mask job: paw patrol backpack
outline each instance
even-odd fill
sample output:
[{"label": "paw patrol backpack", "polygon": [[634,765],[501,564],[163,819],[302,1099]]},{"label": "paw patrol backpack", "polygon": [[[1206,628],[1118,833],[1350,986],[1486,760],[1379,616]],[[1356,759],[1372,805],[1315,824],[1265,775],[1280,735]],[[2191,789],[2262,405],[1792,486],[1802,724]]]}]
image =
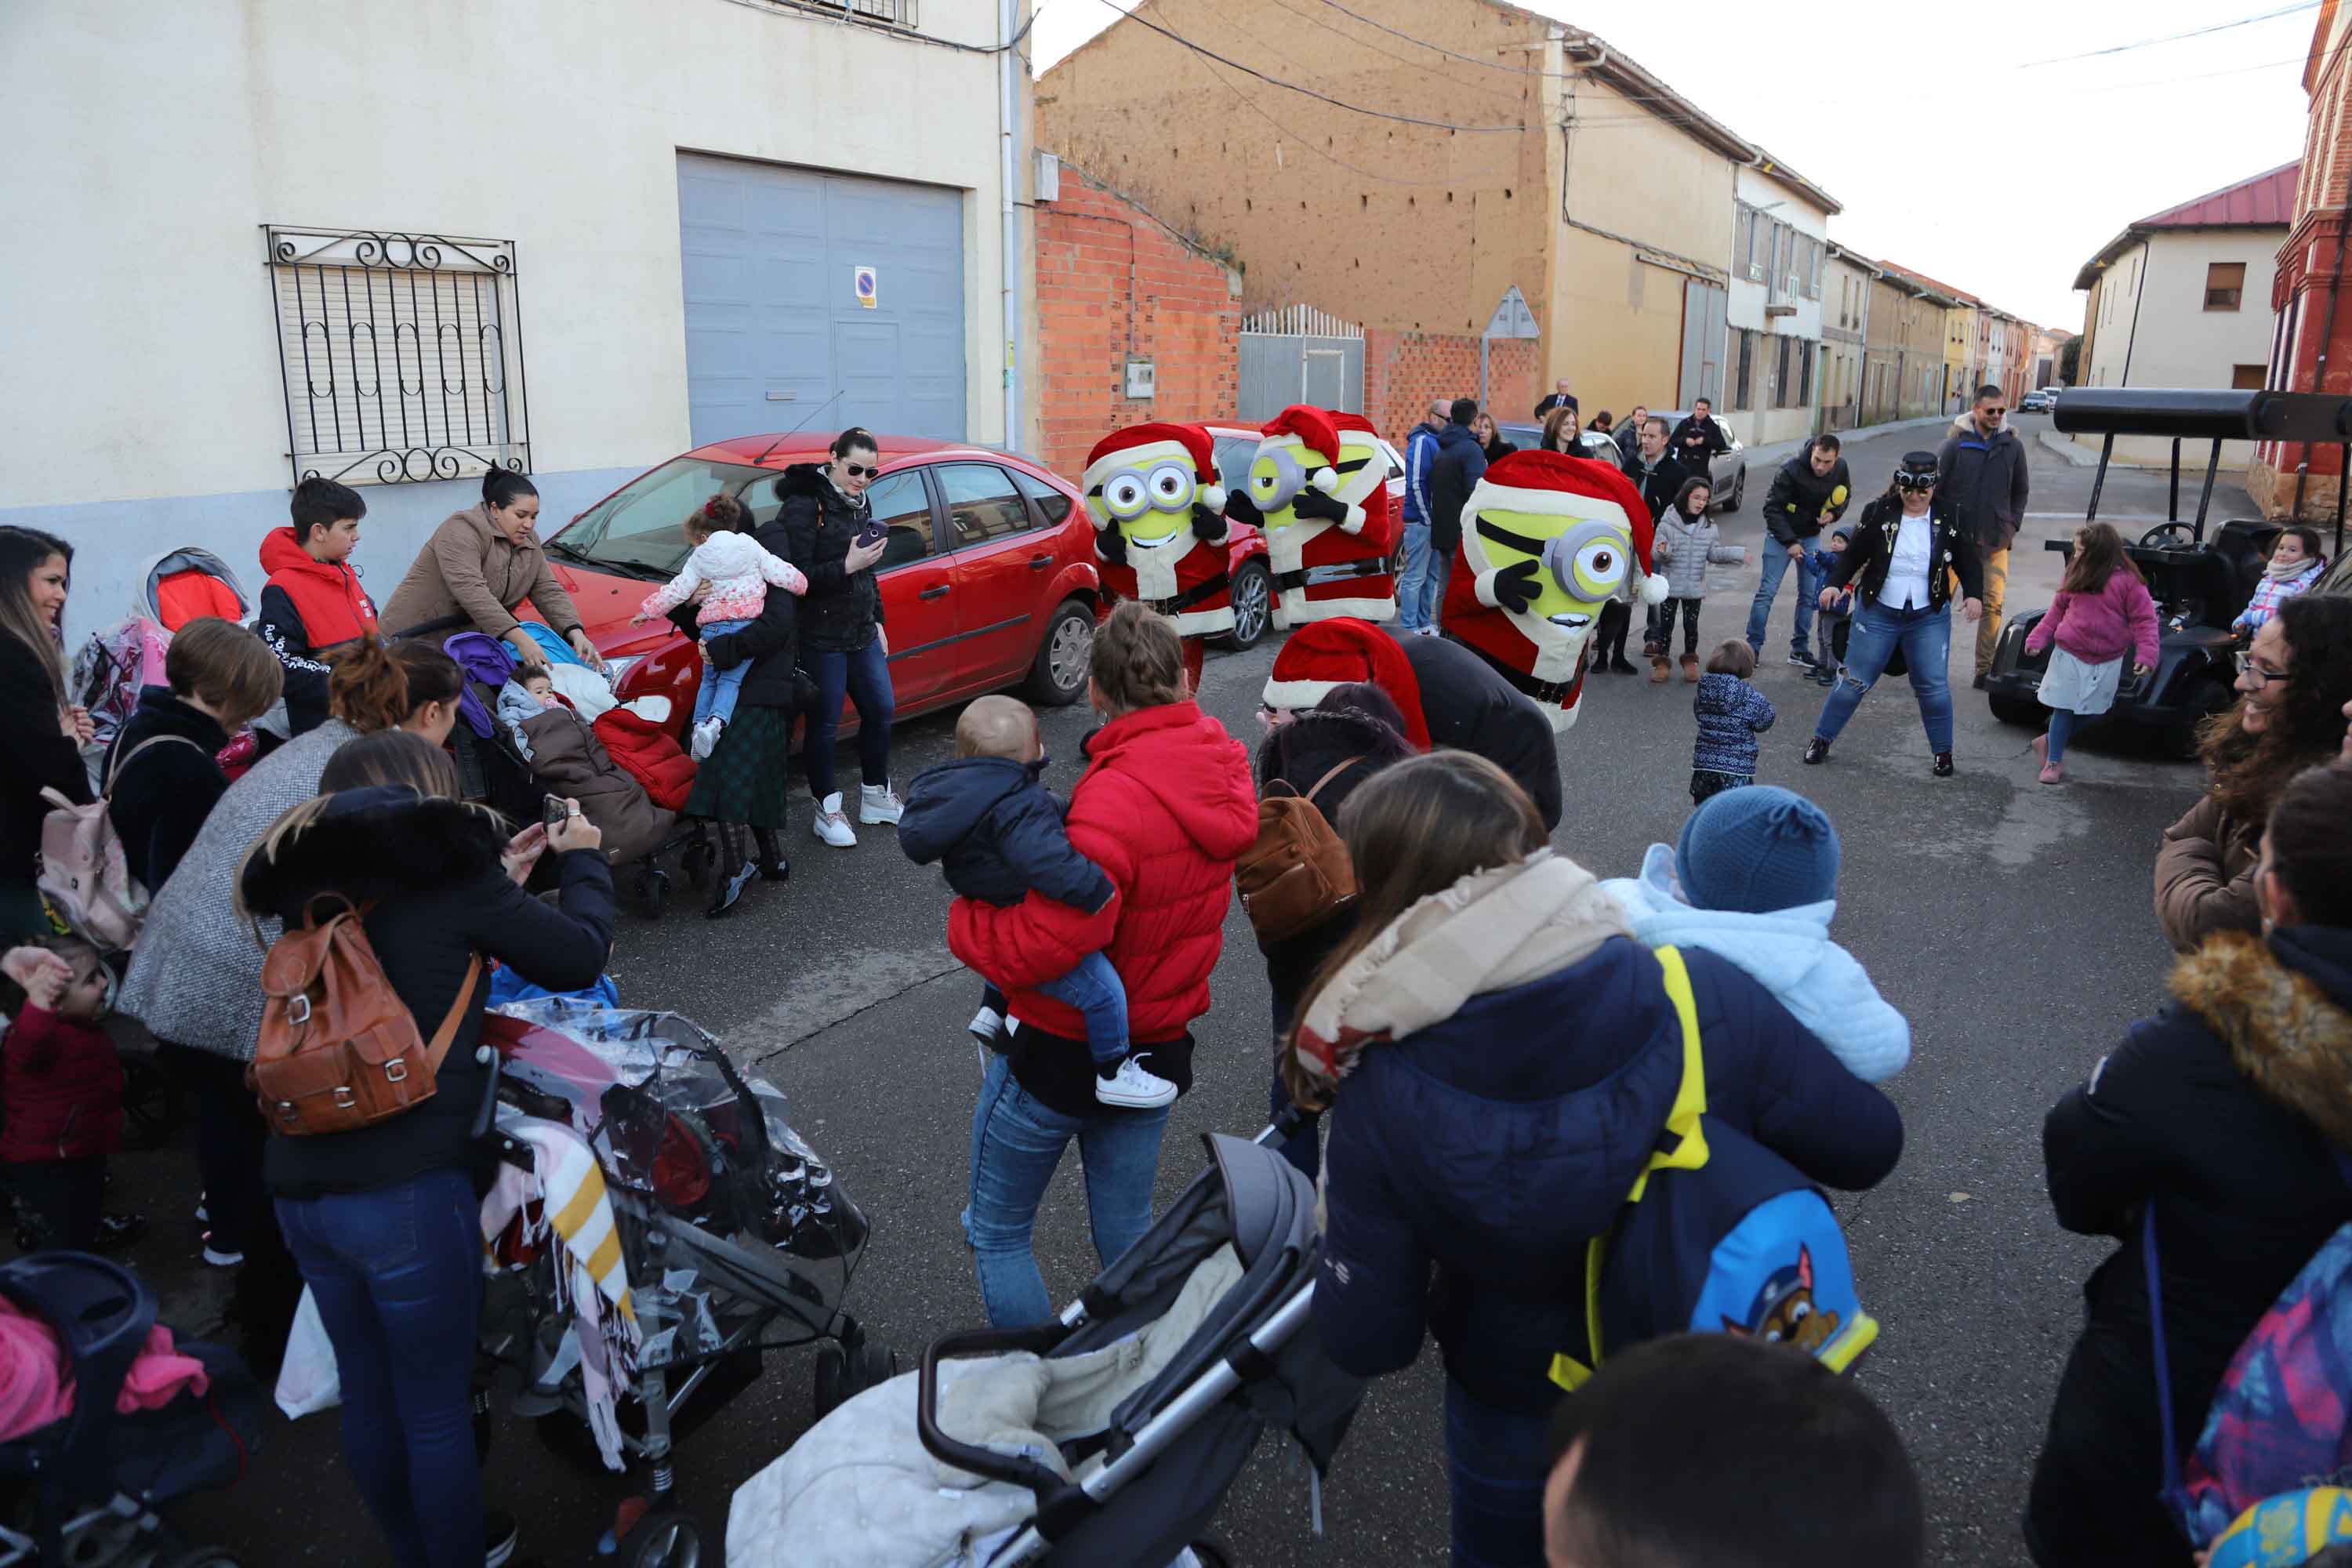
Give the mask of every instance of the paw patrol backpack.
[{"label": "paw patrol backpack", "polygon": [[1664,945],[1654,951],[1682,1027],[1684,1067],[1680,1088],[1651,1157],[1610,1231],[1590,1243],[1587,1264],[1587,1343],[1555,1356],[1550,1376],[1564,1389],[1578,1389],[1610,1353],[1641,1342],[1679,1332],[1721,1332],[1791,1344],[1842,1373],[1875,1340],[1879,1327],[1858,1302],[1846,1242],[1834,1213],[1820,1190],[1790,1163],[1709,1113],[1696,1002],[1679,950]]}]

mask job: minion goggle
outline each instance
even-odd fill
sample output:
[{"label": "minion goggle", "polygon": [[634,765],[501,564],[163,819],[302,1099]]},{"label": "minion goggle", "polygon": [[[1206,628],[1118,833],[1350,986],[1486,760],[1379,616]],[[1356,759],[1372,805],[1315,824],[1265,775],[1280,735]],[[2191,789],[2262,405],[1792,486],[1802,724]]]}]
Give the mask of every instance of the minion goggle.
[{"label": "minion goggle", "polygon": [[1624,586],[1629,577],[1631,554],[1622,524],[1601,521],[1578,521],[1558,535],[1543,538],[1516,532],[1481,516],[1475,526],[1480,536],[1495,543],[1536,558],[1543,574],[1564,593],[1580,601],[1595,602],[1605,599]]},{"label": "minion goggle", "polygon": [[[1262,513],[1274,511],[1291,504],[1307,487],[1310,469],[1301,464],[1297,450],[1277,447],[1261,449],[1252,462],[1249,479],[1251,503]],[[1318,469],[1324,466],[1318,459],[1315,466]]]},{"label": "minion goggle", "polygon": [[1091,490],[1112,519],[1123,522],[1132,521],[1150,510],[1181,511],[1192,502],[1199,484],[1192,468],[1183,463],[1169,459],[1146,468],[1116,470]]}]

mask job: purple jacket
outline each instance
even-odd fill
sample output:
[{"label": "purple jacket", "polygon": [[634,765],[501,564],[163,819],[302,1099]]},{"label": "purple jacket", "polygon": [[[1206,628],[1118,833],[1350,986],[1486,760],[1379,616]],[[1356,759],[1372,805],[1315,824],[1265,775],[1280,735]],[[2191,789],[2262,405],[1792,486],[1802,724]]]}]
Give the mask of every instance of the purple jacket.
[{"label": "purple jacket", "polygon": [[2158,638],[2154,605],[2146,584],[2134,572],[2117,570],[2098,593],[2086,595],[2062,591],[2027,640],[2026,652],[2040,653],[2053,642],[2084,664],[2104,664],[2130,653],[2136,665],[2155,666],[2158,656]]}]

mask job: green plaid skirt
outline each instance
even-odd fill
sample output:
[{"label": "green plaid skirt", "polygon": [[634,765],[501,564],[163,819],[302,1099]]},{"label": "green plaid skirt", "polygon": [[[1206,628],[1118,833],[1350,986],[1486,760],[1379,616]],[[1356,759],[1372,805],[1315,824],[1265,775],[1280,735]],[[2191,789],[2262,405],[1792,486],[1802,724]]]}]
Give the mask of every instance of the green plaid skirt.
[{"label": "green plaid skirt", "polygon": [[685,816],[776,830],[787,826],[787,769],[793,714],[787,709],[740,708],[724,731],[714,754],[700,763],[685,811]]}]

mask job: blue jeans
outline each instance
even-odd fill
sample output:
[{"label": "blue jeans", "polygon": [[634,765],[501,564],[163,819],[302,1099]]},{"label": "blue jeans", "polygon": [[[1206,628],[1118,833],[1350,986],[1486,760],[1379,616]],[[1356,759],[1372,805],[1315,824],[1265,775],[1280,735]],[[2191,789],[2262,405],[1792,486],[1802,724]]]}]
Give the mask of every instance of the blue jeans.
[{"label": "blue jeans", "polygon": [[803,747],[803,766],[812,794],[820,802],[835,792],[834,750],[845,695],[855,704],[861,722],[857,741],[863,784],[877,787],[888,784],[891,727],[895,711],[895,699],[885,652],[878,636],[856,651],[811,649],[802,660],[818,688],[814,711],[808,715]]},{"label": "blue jeans", "polygon": [[1090,953],[1070,971],[1038,986],[1037,991],[1078,1009],[1085,1016],[1089,1051],[1098,1068],[1114,1066],[1126,1056],[1129,1047],[1128,1005],[1122,979],[1103,952]]},{"label": "blue jeans", "polygon": [[1809,651],[1810,637],[1823,577],[1808,554],[1792,562],[1783,545],[1769,537],[1761,558],[1761,575],[1746,629],[1746,639],[1755,652],[1762,653],[1773,601],[1788,570],[1793,565],[1798,573],[1798,591],[1793,612],[1791,651],[1803,656]]},{"label": "blue jeans", "polygon": [[1424,521],[1408,521],[1403,529],[1402,553],[1402,565],[1397,576],[1400,626],[1404,631],[1412,632],[1429,623],[1428,609],[1423,600],[1423,588],[1428,578],[1431,553],[1428,523]]},{"label": "blue jeans", "polygon": [[1895,611],[1874,598],[1856,601],[1844,670],[1828,699],[1814,732],[1822,740],[1833,741],[1852,716],[1858,703],[1883,673],[1898,646],[1902,649],[1932,752],[1949,752],[1953,744],[1953,711],[1948,676],[1950,622],[1948,606]]},{"label": "blue jeans", "polygon": [[1449,1376],[1444,1397],[1445,1445],[1451,1499],[1452,1563],[1454,1568],[1545,1568],[1541,1498],[1548,1476],[1547,1416],[1505,1412],[1482,1404]]},{"label": "blue jeans", "polygon": [[288,1246],[309,1285],[337,1359],[343,1410],[341,1426],[347,1467],[401,1568],[479,1568],[485,1550],[481,1485],[471,1416],[471,1381],[481,1289],[481,1241],[472,1183],[461,1170],[440,1170],[365,1191],[303,1199],[278,1198],[275,1206]]},{"label": "blue jeans", "polygon": [[2061,763],[2072,733],[2078,722],[2078,717],[2072,710],[2051,710],[2047,731],[2046,762],[2053,764]]},{"label": "blue jeans", "polygon": [[1421,584],[1420,625],[1434,630],[1442,626],[1442,610],[1452,575],[1456,567],[1456,552],[1438,552],[1433,545],[1425,575]]},{"label": "blue jeans", "polygon": [[1031,1245],[1038,1208],[1066,1144],[1076,1137],[1082,1159],[1094,1244],[1105,1268],[1143,1237],[1150,1226],[1152,1195],[1168,1109],[1111,1110],[1083,1119],[1062,1115],[1032,1098],[1012,1074],[1009,1058],[1000,1055],[991,1061],[975,1106],[968,1206],[961,1216],[974,1259],[984,1307],[991,1325],[999,1329],[1038,1325],[1051,1320],[1055,1312]]},{"label": "blue jeans", "polygon": [[[704,666],[692,721],[697,726],[713,716],[723,722],[731,721],[741,684],[753,661],[744,660],[723,671],[711,663]],[[738,632],[752,624],[749,619],[703,623],[698,628],[698,637],[704,640]]]}]

